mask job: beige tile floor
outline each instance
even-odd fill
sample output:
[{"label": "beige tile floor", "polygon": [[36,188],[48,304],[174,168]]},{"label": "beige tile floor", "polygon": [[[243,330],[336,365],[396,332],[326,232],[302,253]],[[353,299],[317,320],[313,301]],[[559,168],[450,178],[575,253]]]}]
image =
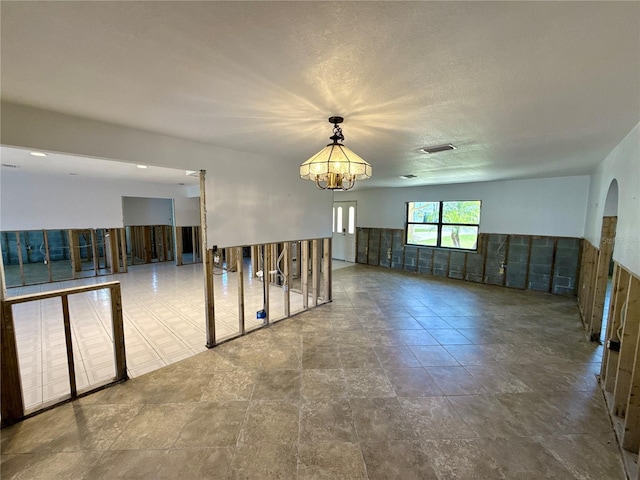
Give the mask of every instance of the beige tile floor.
[{"label": "beige tile floor", "polygon": [[603,350],[586,341],[574,299],[427,277],[359,265],[334,272],[334,302],[37,416],[2,431],[1,478],[148,479],[452,479],[624,479],[622,462],[596,377]]},{"label": "beige tile floor", "polygon": [[[148,265],[130,267],[127,274],[12,288],[7,291],[10,296],[117,280],[121,282],[128,373],[133,378],[206,350],[204,314],[202,265],[188,265],[177,267],[167,262]],[[59,298],[14,305],[15,325],[26,409],[35,409],[44,404],[69,394],[69,386],[61,304]],[[76,370],[77,388],[81,389],[106,381],[115,376],[109,295],[107,290],[73,295],[69,297]],[[223,339],[239,333],[237,273],[225,273],[214,277],[214,283],[217,339]],[[254,279],[248,262],[244,273],[246,329],[262,325],[262,320],[256,320],[256,312],[263,308],[263,283]],[[284,318],[284,295],[282,287],[270,286],[271,319],[276,320]],[[292,314],[302,310],[302,295],[292,291],[290,297]]]}]

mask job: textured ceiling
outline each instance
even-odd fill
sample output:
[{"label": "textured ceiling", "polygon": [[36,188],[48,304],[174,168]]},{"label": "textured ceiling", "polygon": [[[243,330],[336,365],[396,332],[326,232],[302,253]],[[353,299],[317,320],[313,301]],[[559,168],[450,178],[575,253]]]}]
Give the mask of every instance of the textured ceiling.
[{"label": "textured ceiling", "polygon": [[[335,114],[344,116],[345,144],[372,164],[374,176],[365,186],[396,186],[588,174],[640,120],[640,2],[99,2],[1,2],[1,8],[2,100],[73,114],[290,161],[293,169],[322,147],[332,132],[326,118]],[[420,146],[452,142],[459,149],[430,156],[419,153]],[[402,174],[418,175],[410,181],[396,178]],[[190,168],[177,159],[176,167]]]}]

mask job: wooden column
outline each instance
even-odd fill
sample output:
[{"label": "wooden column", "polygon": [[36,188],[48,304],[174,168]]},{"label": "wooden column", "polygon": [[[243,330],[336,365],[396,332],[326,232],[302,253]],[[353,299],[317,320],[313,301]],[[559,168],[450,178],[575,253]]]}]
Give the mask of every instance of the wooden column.
[{"label": "wooden column", "polygon": [[121,295],[121,287],[119,283],[110,287],[112,326],[112,331],[114,343],[114,354],[116,373],[116,381],[125,380],[128,378],[126,368],[126,358],[122,308]]},{"label": "wooden column", "polygon": [[[616,415],[621,417],[625,416],[632,378],[634,361],[637,347],[638,335],[640,328],[640,316],[633,316],[634,309],[629,307],[637,304],[639,297],[631,298],[632,289],[631,282],[627,292],[626,303],[621,313],[623,323],[623,330],[614,392],[613,407],[612,412]],[[632,315],[628,315],[631,311]]]},{"label": "wooden column", "polygon": [[269,300],[270,290],[270,284],[269,279],[268,268],[270,261],[270,248],[269,244],[265,244],[262,246],[263,254],[262,264],[263,276],[263,292],[264,302],[263,307],[266,313],[266,316],[263,322],[265,326],[268,325],[270,321],[270,304]]},{"label": "wooden column", "polygon": [[44,244],[45,250],[45,264],[47,265],[48,277],[48,281],[51,282],[53,281],[52,274],[49,245],[48,238],[48,234],[46,230],[42,230]]},{"label": "wooden column", "polygon": [[24,413],[24,405],[20,373],[18,361],[18,356],[12,309],[12,305],[2,302],[0,325],[0,337],[1,367],[2,375],[0,375],[0,409],[3,423],[10,424],[23,417]]},{"label": "wooden column", "polygon": [[601,380],[606,391],[613,392],[615,385],[619,356],[619,352],[610,350],[607,346],[606,342],[610,340],[621,341],[617,334],[621,324],[622,307],[626,299],[627,291],[629,285],[630,275],[616,263],[614,273],[614,278],[610,300],[610,308],[608,318],[608,332],[605,343],[601,373]]},{"label": "wooden column", "polygon": [[[640,343],[640,337],[636,339],[636,349],[629,393],[625,418],[622,446],[625,450],[637,451],[640,447]],[[626,321],[632,322],[637,324],[640,323],[640,279],[632,275],[626,302]]]},{"label": "wooden column", "polygon": [[[183,242],[182,231],[183,227],[175,227],[175,238],[176,252],[175,263],[177,267],[183,265],[183,261],[182,257],[183,253]],[[193,254],[195,262],[195,248],[192,247]],[[194,238],[191,243],[195,242]]]},{"label": "wooden column", "polygon": [[78,250],[77,240],[77,236],[75,235],[73,230],[68,230],[69,249],[69,253],[72,271],[72,279],[76,279],[76,273],[80,270],[80,266],[78,263],[78,259],[76,255],[76,250]]},{"label": "wooden column", "polygon": [[93,228],[90,233],[91,233],[91,250],[93,255],[94,271],[94,275],[97,276],[99,272],[100,268],[99,249],[98,251],[97,238],[96,232]]},{"label": "wooden column", "polygon": [[16,241],[18,257],[21,282],[22,285],[25,285],[25,279],[24,266],[22,252],[20,234],[20,232],[15,232],[16,236]]},{"label": "wooden column", "polygon": [[331,287],[332,281],[332,269],[331,265],[332,259],[332,238],[324,238],[323,241],[323,287],[323,300],[326,302],[330,302],[332,299],[332,291]]},{"label": "wooden column", "polygon": [[597,265],[595,279],[593,304],[591,310],[589,336],[592,341],[598,341],[601,333],[604,304],[605,300],[608,276],[614,242],[617,221],[617,217],[604,217],[600,243],[600,252]]},{"label": "wooden column", "polygon": [[214,288],[213,266],[214,264],[213,257],[213,250],[207,248],[207,226],[206,181],[206,174],[205,170],[200,170],[199,181],[200,179],[200,215],[201,247],[204,257],[203,268],[205,287],[204,291],[205,311],[206,345],[209,349],[216,345],[215,325]]},{"label": "wooden column", "polygon": [[259,245],[253,245],[250,247],[251,255],[251,267],[252,277],[255,278],[256,274],[259,269]]},{"label": "wooden column", "polygon": [[126,232],[126,228],[119,228],[120,238],[120,255],[122,262],[122,272],[127,273],[128,271],[128,262],[127,245]]},{"label": "wooden column", "polygon": [[303,299],[303,307],[305,310],[308,309],[308,299],[309,293],[308,276],[309,262],[308,264],[309,248],[309,243],[306,239],[300,243],[300,249],[301,277],[301,287]]},{"label": "wooden column", "polygon": [[234,247],[235,254],[237,278],[238,294],[238,310],[239,332],[242,336],[245,332],[245,323],[244,300],[244,288],[243,265],[242,247]]},{"label": "wooden column", "polygon": [[284,284],[283,288],[284,298],[284,311],[285,317],[290,317],[291,313],[290,302],[291,269],[291,243],[286,241],[283,245],[284,253],[283,262]]},{"label": "wooden column", "polygon": [[312,306],[318,306],[319,290],[319,286],[320,274],[319,270],[320,266],[319,257],[319,241],[315,238],[312,242]]}]

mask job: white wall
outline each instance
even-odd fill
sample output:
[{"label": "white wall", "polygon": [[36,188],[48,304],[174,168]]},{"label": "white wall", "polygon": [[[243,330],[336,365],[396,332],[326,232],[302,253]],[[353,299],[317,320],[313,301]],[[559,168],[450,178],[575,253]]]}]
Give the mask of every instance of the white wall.
[{"label": "white wall", "polygon": [[262,162],[252,165],[252,175],[247,175],[241,164],[225,165],[225,175],[217,168],[206,173],[207,215],[207,229],[208,245],[223,247],[282,241],[331,237],[331,218],[333,195],[331,191],[319,191],[313,182],[300,180],[298,173],[299,164],[282,162],[279,164]]},{"label": "white wall", "polygon": [[123,221],[125,226],[165,225],[173,225],[173,203],[171,199],[161,198],[137,197],[122,197]]},{"label": "white wall", "polygon": [[602,221],[607,195],[611,182],[615,179],[618,185],[618,219],[613,259],[637,275],[640,275],[640,124],[638,124],[607,157],[596,169],[591,178],[590,190],[585,231],[585,238],[595,245],[599,247],[602,225]]},{"label": "white wall", "polygon": [[84,178],[80,176],[61,176],[31,175],[5,170],[0,178],[0,230],[6,231],[48,229],[115,228],[124,226],[122,197],[142,196],[174,199],[176,207],[176,225],[199,225],[199,221],[190,224],[192,218],[199,216],[196,203],[195,212],[193,199],[187,197],[187,188],[183,186],[163,185],[119,180],[110,181]]},{"label": "white wall", "polygon": [[480,232],[496,233],[583,237],[590,177],[586,176],[460,184],[399,188],[368,189],[335,194],[335,201],[350,200],[357,200],[357,224],[362,227],[376,227],[401,229],[405,227],[405,203],[411,201],[468,200],[482,200]]},{"label": "white wall", "polygon": [[[305,159],[276,159],[220,148],[210,145],[44,110],[3,102],[2,107],[1,137],[3,145],[167,167],[207,171],[207,209],[209,245],[227,246],[322,237],[331,235],[331,192],[318,191],[311,182],[301,180],[298,176],[299,164]],[[68,215],[77,215],[84,205],[76,200],[92,192],[83,186],[69,185],[65,195],[77,198]],[[101,216],[116,226],[122,225],[121,207],[118,215],[105,205],[99,205]],[[132,196],[170,196],[130,192],[121,194]],[[56,214],[53,207],[45,207],[43,213],[50,217]],[[176,214],[176,225],[200,224],[189,222],[183,223]],[[50,192],[46,187],[41,198],[45,199]],[[72,222],[78,223],[86,216],[81,216]],[[38,228],[46,228],[37,220]],[[176,203],[176,213],[182,207]]]}]

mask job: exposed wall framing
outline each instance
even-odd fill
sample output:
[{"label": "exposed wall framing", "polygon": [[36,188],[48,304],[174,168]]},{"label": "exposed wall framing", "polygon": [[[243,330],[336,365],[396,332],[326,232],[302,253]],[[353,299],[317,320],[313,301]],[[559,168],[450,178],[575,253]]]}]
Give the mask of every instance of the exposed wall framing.
[{"label": "exposed wall framing", "polygon": [[609,306],[605,348],[600,377],[600,383],[605,392],[605,397],[614,419],[614,427],[620,443],[625,450],[635,453],[640,449],[640,278],[614,262],[614,274]]},{"label": "exposed wall framing", "polygon": [[582,269],[580,277],[578,295],[580,311],[582,316],[583,322],[591,340],[596,341],[600,338],[607,285],[616,229],[617,217],[604,217],[599,249],[586,240],[583,244],[582,259]]},{"label": "exposed wall framing", "polygon": [[[131,264],[143,264],[157,262],[174,261],[174,250],[173,227],[166,225],[155,225],[153,226],[133,226],[127,227],[129,234],[129,240],[128,244],[130,248],[131,260]],[[193,243],[197,243],[196,239]]]},{"label": "exposed wall framing", "polygon": [[575,295],[577,286],[577,278],[580,264],[581,238],[493,234],[479,234],[478,247],[476,252],[405,245],[404,230],[400,229],[357,228],[357,230],[357,263],[361,263],[405,270],[422,274],[458,279],[481,283],[567,295]]}]

